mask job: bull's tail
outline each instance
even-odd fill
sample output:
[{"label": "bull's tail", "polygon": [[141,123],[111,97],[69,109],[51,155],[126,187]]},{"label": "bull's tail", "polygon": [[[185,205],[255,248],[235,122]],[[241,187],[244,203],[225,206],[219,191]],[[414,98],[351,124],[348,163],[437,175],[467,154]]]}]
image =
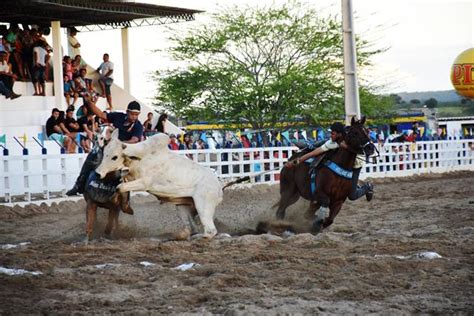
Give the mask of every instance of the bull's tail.
[{"label": "bull's tail", "polygon": [[224,186],[223,186],[222,190],[224,191],[226,188],[231,186],[235,184],[241,183],[246,181],[250,181],[250,176],[247,176],[240,178],[236,180],[232,181],[228,183]]}]

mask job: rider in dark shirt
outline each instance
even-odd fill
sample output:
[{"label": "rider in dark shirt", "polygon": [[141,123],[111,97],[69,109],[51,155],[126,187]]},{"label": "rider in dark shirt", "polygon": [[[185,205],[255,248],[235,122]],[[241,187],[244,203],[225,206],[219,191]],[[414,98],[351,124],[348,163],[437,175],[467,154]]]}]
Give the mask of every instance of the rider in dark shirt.
[{"label": "rider in dark shirt", "polygon": [[[114,112],[108,113],[103,112],[88,98],[88,109],[93,112],[96,116],[113,124],[113,126],[119,129],[119,140],[128,143],[136,143],[141,141],[143,133],[143,126],[138,119],[140,112],[140,104],[135,101],[130,102],[127,107],[127,113]],[[75,184],[72,189],[67,192],[66,195],[75,195],[79,193],[83,193],[88,176],[92,170],[94,170],[100,163],[101,157],[98,157],[99,155],[97,150],[93,150],[88,156],[81,169],[80,175],[77,179]]]}]

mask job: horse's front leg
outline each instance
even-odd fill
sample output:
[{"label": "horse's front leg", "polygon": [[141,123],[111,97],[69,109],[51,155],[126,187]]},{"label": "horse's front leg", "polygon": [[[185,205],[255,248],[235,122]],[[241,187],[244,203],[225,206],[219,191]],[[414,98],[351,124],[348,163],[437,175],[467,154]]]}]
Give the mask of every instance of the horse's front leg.
[{"label": "horse's front leg", "polygon": [[324,220],[323,224],[323,228],[325,228],[329,226],[333,223],[334,219],[337,215],[342,207],[344,201],[337,201],[333,203],[331,203],[330,208],[330,213],[328,217]]},{"label": "horse's front leg", "polygon": [[97,208],[97,204],[88,199],[87,203],[86,212],[86,217],[87,221],[86,226],[86,237],[85,241],[86,245],[91,239],[92,241],[93,232],[93,228],[95,221]]}]

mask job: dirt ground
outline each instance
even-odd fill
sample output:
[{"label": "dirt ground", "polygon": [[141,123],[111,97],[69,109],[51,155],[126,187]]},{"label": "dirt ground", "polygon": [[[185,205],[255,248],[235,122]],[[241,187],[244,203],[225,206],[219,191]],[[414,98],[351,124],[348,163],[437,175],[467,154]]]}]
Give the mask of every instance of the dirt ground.
[{"label": "dirt ground", "polygon": [[[347,201],[332,226],[317,236],[305,233],[290,236],[254,235],[245,233],[254,229],[258,221],[273,218],[275,210],[270,208],[278,200],[278,186],[261,185],[250,188],[240,187],[225,191],[224,200],[215,214],[218,231],[232,234],[211,240],[161,241],[160,234],[179,230],[183,227],[172,205],[159,205],[151,196],[135,195],[132,199],[135,215],[120,214],[120,227],[111,240],[102,237],[107,211],[99,210],[95,240],[88,245],[83,244],[85,222],[84,203],[71,201],[38,206],[14,207],[0,206],[0,268],[23,269],[41,274],[11,275],[0,273],[0,315],[34,314],[218,314],[235,315],[258,314],[419,314],[474,314],[474,172],[458,172],[439,175],[376,179],[375,198],[369,203],[362,199],[355,202]],[[289,219],[299,221],[309,202],[301,200],[288,210]],[[442,258],[424,258],[424,252],[434,252]],[[175,267],[195,263],[191,269],[182,271]]]}]

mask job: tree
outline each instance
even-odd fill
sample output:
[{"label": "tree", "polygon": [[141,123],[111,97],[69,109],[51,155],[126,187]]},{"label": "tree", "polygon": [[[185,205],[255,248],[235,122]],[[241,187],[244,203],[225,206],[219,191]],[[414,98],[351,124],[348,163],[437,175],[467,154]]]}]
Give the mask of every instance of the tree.
[{"label": "tree", "polygon": [[435,98],[432,98],[428,99],[425,103],[428,108],[433,108],[437,106],[438,102]]},{"label": "tree", "polygon": [[[341,119],[344,113],[343,96],[343,57],[341,24],[334,16],[322,17],[314,10],[294,4],[264,9],[243,9],[236,7],[214,16],[214,21],[195,29],[187,35],[171,38],[175,45],[170,51],[175,59],[189,62],[185,68],[155,73],[159,87],[156,99],[158,105],[180,117],[211,121],[224,120],[229,123],[243,124],[248,123],[256,130],[262,130],[279,122],[303,117],[318,124],[323,120]],[[368,42],[357,38],[358,64],[360,68],[370,65],[370,58],[381,50],[371,50]],[[378,104],[374,98],[366,98],[367,102],[362,104],[362,113],[377,112],[373,110]],[[370,87],[361,86],[361,91],[369,94]]]},{"label": "tree", "polygon": [[417,105],[421,104],[421,101],[417,99],[412,99],[411,101],[410,99],[410,104]]}]

